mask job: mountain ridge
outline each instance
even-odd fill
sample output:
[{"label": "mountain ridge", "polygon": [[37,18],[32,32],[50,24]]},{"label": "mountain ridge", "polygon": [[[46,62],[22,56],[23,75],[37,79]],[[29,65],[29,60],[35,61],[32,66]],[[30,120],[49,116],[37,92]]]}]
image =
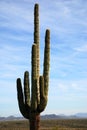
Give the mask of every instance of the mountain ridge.
[{"label": "mountain ridge", "polygon": [[[44,119],[78,119],[83,118],[87,119],[87,113],[77,113],[73,115],[67,115],[69,116],[62,114],[57,115],[55,114],[51,114],[41,115],[41,119],[43,120]],[[11,115],[12,116],[4,117],[0,116],[0,121],[7,121],[10,120],[8,121],[13,120],[24,120],[25,118],[20,116],[18,117]]]}]

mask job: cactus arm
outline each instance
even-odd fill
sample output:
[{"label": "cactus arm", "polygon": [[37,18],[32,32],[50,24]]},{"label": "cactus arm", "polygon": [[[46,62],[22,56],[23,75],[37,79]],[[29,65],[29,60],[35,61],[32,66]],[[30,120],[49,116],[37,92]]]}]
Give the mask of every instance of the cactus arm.
[{"label": "cactus arm", "polygon": [[22,89],[21,80],[19,77],[17,80],[17,95],[19,107],[20,111],[25,118],[29,119],[29,113],[28,115],[30,108],[29,110],[29,106],[25,106],[24,100],[23,97],[23,93]]},{"label": "cactus arm", "polygon": [[44,68],[43,72],[44,80],[44,93],[46,97],[48,96],[48,92],[49,80],[49,74],[50,60],[50,30],[46,30],[45,39],[45,44],[44,57]]},{"label": "cactus arm", "polygon": [[44,110],[46,106],[46,102],[47,104],[46,99],[44,92],[44,77],[42,76],[41,75],[39,79],[40,89],[40,104],[38,106],[37,110],[40,114],[43,110],[44,112]]},{"label": "cactus arm", "polygon": [[44,65],[43,76],[40,76],[40,103],[38,107],[38,111],[40,112],[44,111],[45,108],[47,104],[48,97],[48,93],[49,79],[49,72],[50,62],[49,64],[50,60],[50,30],[46,30],[45,38],[45,42],[44,57]]},{"label": "cactus arm", "polygon": [[37,95],[36,97],[37,93],[37,48],[36,44],[33,44],[32,47],[32,75],[31,76],[32,80],[31,78],[32,82],[32,86],[31,89],[32,87],[31,94],[32,94],[31,97],[31,110],[34,111],[37,109]]},{"label": "cactus arm", "polygon": [[40,89],[40,102],[41,100],[42,99],[44,98],[44,77],[42,76],[41,75],[39,79]]},{"label": "cactus arm", "polygon": [[29,77],[29,72],[27,70],[24,74],[24,89],[25,101],[25,105],[31,106],[30,105],[30,90]]},{"label": "cactus arm", "polygon": [[24,106],[23,94],[22,90],[21,79],[19,77],[17,80],[17,94],[18,102],[21,109],[21,106]]}]

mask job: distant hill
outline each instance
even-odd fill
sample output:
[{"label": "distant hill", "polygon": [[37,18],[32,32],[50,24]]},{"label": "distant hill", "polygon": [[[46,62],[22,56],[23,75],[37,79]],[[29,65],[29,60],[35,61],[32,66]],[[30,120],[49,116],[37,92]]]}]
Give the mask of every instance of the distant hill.
[{"label": "distant hill", "polygon": [[[71,115],[67,116],[63,114],[59,115],[53,114],[43,115],[42,114],[41,119],[74,119],[83,118],[87,118],[87,113],[76,113],[75,115]],[[8,121],[13,120],[24,120],[26,118],[21,117],[9,116],[7,117],[0,117],[0,121],[7,121],[10,120]]]},{"label": "distant hill", "polygon": [[77,117],[87,118],[87,113],[79,113],[75,114],[76,116]]},{"label": "distant hill", "polygon": [[46,115],[41,116],[41,119],[74,119],[83,118],[87,118],[87,113],[77,113],[74,115],[70,115],[68,116],[63,114],[59,115],[52,114]]},{"label": "distant hill", "polygon": [[25,118],[21,117],[9,116],[7,117],[0,117],[0,121],[4,121],[17,120],[23,120]]}]

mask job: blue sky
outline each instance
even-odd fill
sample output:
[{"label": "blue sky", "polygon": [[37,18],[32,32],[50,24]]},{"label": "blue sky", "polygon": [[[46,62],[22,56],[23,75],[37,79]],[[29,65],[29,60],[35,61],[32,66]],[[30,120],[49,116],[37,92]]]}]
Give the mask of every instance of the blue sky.
[{"label": "blue sky", "polygon": [[50,84],[49,89],[48,104],[45,110],[42,114],[48,114],[52,113],[59,114],[67,114],[65,115],[74,114],[80,112],[87,112],[87,54],[87,0],[52,0],[54,1],[46,0],[32,0],[30,3],[30,0],[0,0],[0,116],[19,115],[20,113],[18,107],[17,99],[16,82],[17,77],[21,77],[23,82],[24,71],[27,70],[31,73],[31,48],[33,41],[34,23],[33,25],[34,14],[33,16],[34,8],[34,4],[39,2],[40,10],[40,33],[41,63],[40,61],[41,67],[41,74],[42,72],[43,61],[43,57],[44,39],[45,31],[48,27],[51,31],[51,52],[50,75]]}]

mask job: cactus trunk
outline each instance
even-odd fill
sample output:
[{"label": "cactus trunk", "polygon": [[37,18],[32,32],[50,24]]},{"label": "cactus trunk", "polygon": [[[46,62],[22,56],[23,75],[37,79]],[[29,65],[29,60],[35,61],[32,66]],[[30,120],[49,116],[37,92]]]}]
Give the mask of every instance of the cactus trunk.
[{"label": "cactus trunk", "polygon": [[[46,31],[45,38],[44,58],[43,71],[43,75],[40,76],[40,56],[39,33],[39,5],[37,4],[35,4],[34,11],[34,44],[32,46],[31,66],[31,97],[30,94],[30,90],[29,77],[29,73],[27,70],[24,74],[24,91],[22,89],[21,79],[19,77],[17,80],[17,94],[19,107],[20,111],[25,118],[29,120],[30,124],[30,130],[39,130],[40,126],[40,113],[43,112],[47,104],[48,96],[49,77],[50,57],[50,30],[47,29]],[[22,93],[24,92],[24,94]]]},{"label": "cactus trunk", "polygon": [[40,114],[33,113],[32,115],[31,113],[30,124],[30,130],[40,130]]}]

